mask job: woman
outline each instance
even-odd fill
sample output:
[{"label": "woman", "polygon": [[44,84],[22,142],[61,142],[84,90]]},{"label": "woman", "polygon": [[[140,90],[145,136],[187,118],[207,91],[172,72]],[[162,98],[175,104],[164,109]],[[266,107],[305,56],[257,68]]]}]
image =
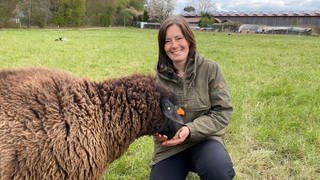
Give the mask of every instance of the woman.
[{"label": "woman", "polygon": [[157,134],[154,136],[155,144],[150,179],[178,180],[185,179],[189,171],[193,171],[197,173],[201,179],[232,179],[235,174],[232,162],[223,144],[223,140],[224,130],[228,123],[232,113],[232,108],[230,96],[225,80],[218,64],[201,56],[196,50],[196,42],[192,31],[182,16],[172,16],[165,20],[161,25],[158,36],[159,56],[157,67],[157,77],[159,81],[177,94],[179,102],[185,113],[183,118],[186,125],[180,128],[172,139],[168,139],[165,135]]}]

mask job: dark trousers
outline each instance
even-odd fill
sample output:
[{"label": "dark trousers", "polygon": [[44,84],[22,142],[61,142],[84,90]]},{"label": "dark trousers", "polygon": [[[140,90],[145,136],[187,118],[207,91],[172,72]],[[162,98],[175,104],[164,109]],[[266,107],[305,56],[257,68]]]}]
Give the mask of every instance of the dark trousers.
[{"label": "dark trousers", "polygon": [[202,180],[227,180],[232,179],[235,175],[232,162],[228,153],[225,149],[223,145],[219,142],[215,140],[207,140],[198,144],[175,155],[161,161],[156,164],[152,167],[150,176],[150,180],[184,180],[190,171],[196,172]]}]

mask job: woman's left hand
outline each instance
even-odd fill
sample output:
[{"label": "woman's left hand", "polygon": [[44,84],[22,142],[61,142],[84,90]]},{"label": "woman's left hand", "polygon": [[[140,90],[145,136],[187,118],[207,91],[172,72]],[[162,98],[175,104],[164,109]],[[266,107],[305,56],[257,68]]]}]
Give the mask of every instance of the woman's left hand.
[{"label": "woman's left hand", "polygon": [[174,146],[180,144],[186,140],[190,133],[190,131],[188,127],[186,126],[181,127],[178,131],[177,131],[175,135],[172,139],[166,140],[161,143],[164,146]]}]

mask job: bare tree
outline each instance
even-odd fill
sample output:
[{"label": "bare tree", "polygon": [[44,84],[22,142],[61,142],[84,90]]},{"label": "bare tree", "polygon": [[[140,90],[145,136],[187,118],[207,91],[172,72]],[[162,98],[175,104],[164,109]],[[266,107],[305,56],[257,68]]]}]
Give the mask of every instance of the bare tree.
[{"label": "bare tree", "polygon": [[44,0],[40,1],[40,7],[39,7],[41,12],[43,13],[41,13],[43,16],[43,25],[46,26],[48,25],[49,18],[50,18],[52,14],[50,10],[51,4],[50,5],[50,0]]},{"label": "bare tree", "polygon": [[194,7],[196,7],[197,12],[201,14],[212,14],[212,13],[216,8],[216,4],[214,0],[193,0]]},{"label": "bare tree", "polygon": [[17,6],[18,0],[0,0],[0,29],[2,26],[4,27],[10,24],[10,19],[15,17],[17,15],[17,11],[14,10],[18,7]]},{"label": "bare tree", "polygon": [[192,12],[195,12],[196,9],[192,6],[186,6],[186,8],[185,6],[183,10],[186,12],[190,12],[188,13]]},{"label": "bare tree", "polygon": [[172,0],[146,0],[145,3],[147,9],[148,14],[152,20],[156,20],[160,22],[167,18],[169,16],[173,14],[174,8],[174,1]]},{"label": "bare tree", "polygon": [[48,24],[52,14],[50,10],[51,6],[51,0],[23,0],[20,2],[22,3],[18,5],[21,6],[21,10],[26,13],[26,17],[25,18],[27,21],[27,26],[29,27],[32,25],[36,25],[40,27],[47,26]]}]

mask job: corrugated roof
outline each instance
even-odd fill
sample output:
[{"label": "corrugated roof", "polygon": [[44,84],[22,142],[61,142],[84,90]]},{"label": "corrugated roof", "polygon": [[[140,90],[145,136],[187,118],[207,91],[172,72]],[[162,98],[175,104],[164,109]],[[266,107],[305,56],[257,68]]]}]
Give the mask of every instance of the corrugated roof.
[{"label": "corrugated roof", "polygon": [[[320,16],[320,11],[318,10],[314,11],[289,11],[283,12],[285,11],[273,12],[217,12],[213,13],[213,16],[252,16]],[[195,14],[197,13],[183,13],[185,14],[181,14],[185,17],[200,17],[202,16]]]},{"label": "corrugated roof", "polygon": [[278,12],[219,12],[213,13],[213,16],[320,16],[320,11],[303,11],[295,12],[291,11],[285,12],[282,11]]}]

